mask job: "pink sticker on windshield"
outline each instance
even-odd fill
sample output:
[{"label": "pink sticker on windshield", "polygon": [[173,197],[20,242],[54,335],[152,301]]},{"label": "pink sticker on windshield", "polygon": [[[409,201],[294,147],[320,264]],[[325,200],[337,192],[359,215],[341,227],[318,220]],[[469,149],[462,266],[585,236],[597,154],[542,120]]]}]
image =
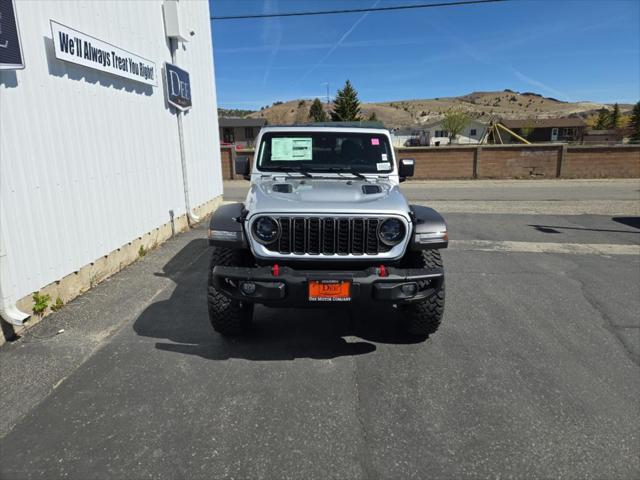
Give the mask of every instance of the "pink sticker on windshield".
[{"label": "pink sticker on windshield", "polygon": [[379,144],[379,139],[377,138],[371,138],[371,144],[374,145],[379,145],[380,143]]}]

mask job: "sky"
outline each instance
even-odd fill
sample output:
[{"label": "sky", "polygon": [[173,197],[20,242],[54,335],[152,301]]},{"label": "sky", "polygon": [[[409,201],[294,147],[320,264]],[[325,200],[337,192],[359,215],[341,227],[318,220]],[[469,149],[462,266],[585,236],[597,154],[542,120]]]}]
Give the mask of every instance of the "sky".
[{"label": "sky", "polygon": [[[582,101],[634,103],[640,100],[640,0],[600,1],[564,0],[512,0],[507,2],[451,7],[299,17],[212,21],[215,73],[219,108],[258,109],[278,101],[318,97],[325,101],[328,82],[331,98],[348,78],[357,90],[361,101],[374,102],[464,95],[471,92],[500,90],[531,91],[566,101]],[[212,16],[361,8],[436,2],[440,0],[209,0]]]}]

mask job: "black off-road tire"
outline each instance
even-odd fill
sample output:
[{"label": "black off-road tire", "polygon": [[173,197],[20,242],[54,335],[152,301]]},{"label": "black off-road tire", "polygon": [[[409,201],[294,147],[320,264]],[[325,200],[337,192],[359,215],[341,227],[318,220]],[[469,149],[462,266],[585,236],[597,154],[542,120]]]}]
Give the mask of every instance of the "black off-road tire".
[{"label": "black off-road tire", "polygon": [[225,266],[250,266],[254,263],[250,251],[243,250],[214,247],[212,253],[209,272],[207,298],[209,318],[214,330],[224,336],[237,336],[246,333],[251,323],[253,315],[253,304],[228,298],[215,288],[213,284],[213,268],[218,265]]},{"label": "black off-road tire", "polygon": [[[426,299],[420,302],[403,305],[399,308],[403,323],[403,327],[408,334],[422,337],[426,337],[436,332],[441,323],[445,307],[445,285],[443,280],[442,286]],[[443,268],[443,263],[439,250],[423,250],[425,251],[408,252],[402,262],[404,268]]]}]

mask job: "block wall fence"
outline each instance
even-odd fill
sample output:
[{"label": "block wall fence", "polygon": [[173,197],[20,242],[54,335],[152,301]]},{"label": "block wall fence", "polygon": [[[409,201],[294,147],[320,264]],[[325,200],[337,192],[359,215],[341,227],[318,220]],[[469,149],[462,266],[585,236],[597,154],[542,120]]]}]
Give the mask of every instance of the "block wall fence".
[{"label": "block wall fence", "polygon": [[[600,146],[568,146],[564,144],[545,144],[543,145],[499,145],[424,147],[399,148],[395,150],[396,158],[413,158],[416,162],[414,180],[447,179],[465,179],[482,178],[486,179],[515,178],[640,178],[640,145]],[[236,156],[248,156],[253,159],[253,150],[235,150],[231,147],[222,147],[221,152],[223,179],[241,179],[234,170]]]}]

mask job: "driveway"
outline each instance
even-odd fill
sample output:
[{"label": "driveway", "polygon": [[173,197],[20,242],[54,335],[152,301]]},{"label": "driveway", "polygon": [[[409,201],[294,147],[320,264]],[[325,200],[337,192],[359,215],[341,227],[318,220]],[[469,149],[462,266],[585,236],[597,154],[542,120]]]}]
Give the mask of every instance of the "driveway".
[{"label": "driveway", "polygon": [[616,215],[573,214],[447,213],[452,246],[443,253],[447,274],[447,306],[442,328],[423,343],[401,335],[395,327],[397,316],[391,308],[362,311],[256,309],[255,327],[247,338],[226,340],[214,333],[208,323],[205,294],[209,252],[204,225],[175,238],[51,316],[20,339],[0,348],[2,408],[0,477],[4,479],[45,478],[167,478],[449,478],[482,477],[627,479],[640,477],[640,319],[640,220],[609,194]]}]

